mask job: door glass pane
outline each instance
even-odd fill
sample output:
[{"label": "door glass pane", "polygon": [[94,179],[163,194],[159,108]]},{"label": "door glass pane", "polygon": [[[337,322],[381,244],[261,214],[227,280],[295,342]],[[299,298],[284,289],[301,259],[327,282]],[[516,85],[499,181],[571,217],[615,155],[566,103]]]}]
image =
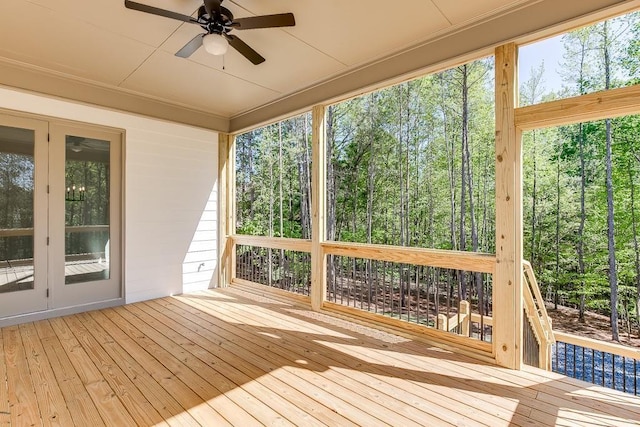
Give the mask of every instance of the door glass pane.
[{"label": "door glass pane", "polygon": [[0,126],[0,293],[34,289],[33,237],[34,213],[34,147],[35,135],[34,130]]},{"label": "door glass pane", "polygon": [[70,284],[109,279],[110,242],[109,207],[110,181],[110,148],[109,141],[66,135],[65,190],[65,284]]}]

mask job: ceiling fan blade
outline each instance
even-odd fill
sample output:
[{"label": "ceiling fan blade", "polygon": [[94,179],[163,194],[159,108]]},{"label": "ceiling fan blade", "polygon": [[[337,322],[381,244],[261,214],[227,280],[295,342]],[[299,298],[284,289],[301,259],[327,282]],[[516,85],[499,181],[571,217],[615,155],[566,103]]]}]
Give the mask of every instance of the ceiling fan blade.
[{"label": "ceiling fan blade", "polygon": [[178,20],[190,23],[198,24],[197,20],[196,20],[189,16],[170,11],[139,3],[128,0],[125,0],[125,7],[129,9],[135,10],[160,16]]},{"label": "ceiling fan blade", "polygon": [[204,6],[207,13],[210,17],[219,16],[220,16],[221,10],[221,1],[223,0],[204,0]]},{"label": "ceiling fan blade", "polygon": [[202,46],[203,42],[203,36],[206,34],[200,34],[195,37],[177,52],[176,51],[175,56],[186,58],[190,57],[198,48]]},{"label": "ceiling fan blade", "polygon": [[295,26],[295,19],[293,13],[286,13],[282,14],[266,15],[252,17],[240,18],[233,20],[233,27],[239,30],[252,29],[267,28],[280,27]]},{"label": "ceiling fan blade", "polygon": [[252,48],[246,44],[246,43],[236,36],[227,34],[225,36],[229,42],[229,44],[241,54],[255,65],[258,65],[266,60]]}]

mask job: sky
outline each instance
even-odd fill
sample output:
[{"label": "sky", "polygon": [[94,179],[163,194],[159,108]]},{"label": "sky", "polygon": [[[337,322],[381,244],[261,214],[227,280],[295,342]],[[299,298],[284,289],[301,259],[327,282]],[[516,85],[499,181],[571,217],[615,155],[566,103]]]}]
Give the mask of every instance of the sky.
[{"label": "sky", "polygon": [[562,79],[559,72],[563,58],[564,49],[562,45],[562,35],[558,36],[524,46],[519,48],[519,80],[520,86],[530,78],[532,68],[537,68],[544,61],[545,70],[543,80],[544,92],[559,91],[562,85]]}]

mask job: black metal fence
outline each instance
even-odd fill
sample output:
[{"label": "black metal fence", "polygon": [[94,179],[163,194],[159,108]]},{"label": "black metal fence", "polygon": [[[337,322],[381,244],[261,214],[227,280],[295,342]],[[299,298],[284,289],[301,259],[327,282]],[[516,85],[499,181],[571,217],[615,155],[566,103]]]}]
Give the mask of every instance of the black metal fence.
[{"label": "black metal fence", "polygon": [[332,255],[328,257],[327,280],[327,299],[332,302],[354,307],[375,313],[464,335],[488,342],[492,341],[492,278],[490,274],[365,259]]},{"label": "black metal fence", "polygon": [[560,341],[553,346],[552,365],[552,370],[561,374],[606,387],[633,394],[638,395],[640,383],[640,360],[597,350]]},{"label": "black metal fence", "polygon": [[243,245],[236,245],[236,277],[245,280],[303,295],[309,295],[311,280],[311,258],[309,253],[280,249],[275,249]]}]

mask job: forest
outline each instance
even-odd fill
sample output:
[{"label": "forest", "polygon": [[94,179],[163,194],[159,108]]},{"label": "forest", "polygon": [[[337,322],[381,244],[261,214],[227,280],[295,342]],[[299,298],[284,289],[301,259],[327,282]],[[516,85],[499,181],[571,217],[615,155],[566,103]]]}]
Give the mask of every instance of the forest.
[{"label": "forest", "polygon": [[[330,240],[495,253],[495,195],[494,150],[495,136],[494,65],[492,56],[332,105],[327,110],[327,236]],[[620,333],[640,333],[640,208],[638,204],[640,175],[640,116],[625,117],[526,132],[523,137],[524,258],[531,262],[548,303],[576,308],[580,321],[587,310],[605,314],[611,318],[611,338],[618,341]],[[237,234],[310,238],[311,114],[305,114],[237,136],[236,143]],[[561,88],[547,89],[545,79],[550,73],[543,60],[528,72],[528,78],[520,82],[520,105],[527,105],[640,83],[640,22],[637,12],[568,33],[561,37],[563,54],[560,66]]]}]

